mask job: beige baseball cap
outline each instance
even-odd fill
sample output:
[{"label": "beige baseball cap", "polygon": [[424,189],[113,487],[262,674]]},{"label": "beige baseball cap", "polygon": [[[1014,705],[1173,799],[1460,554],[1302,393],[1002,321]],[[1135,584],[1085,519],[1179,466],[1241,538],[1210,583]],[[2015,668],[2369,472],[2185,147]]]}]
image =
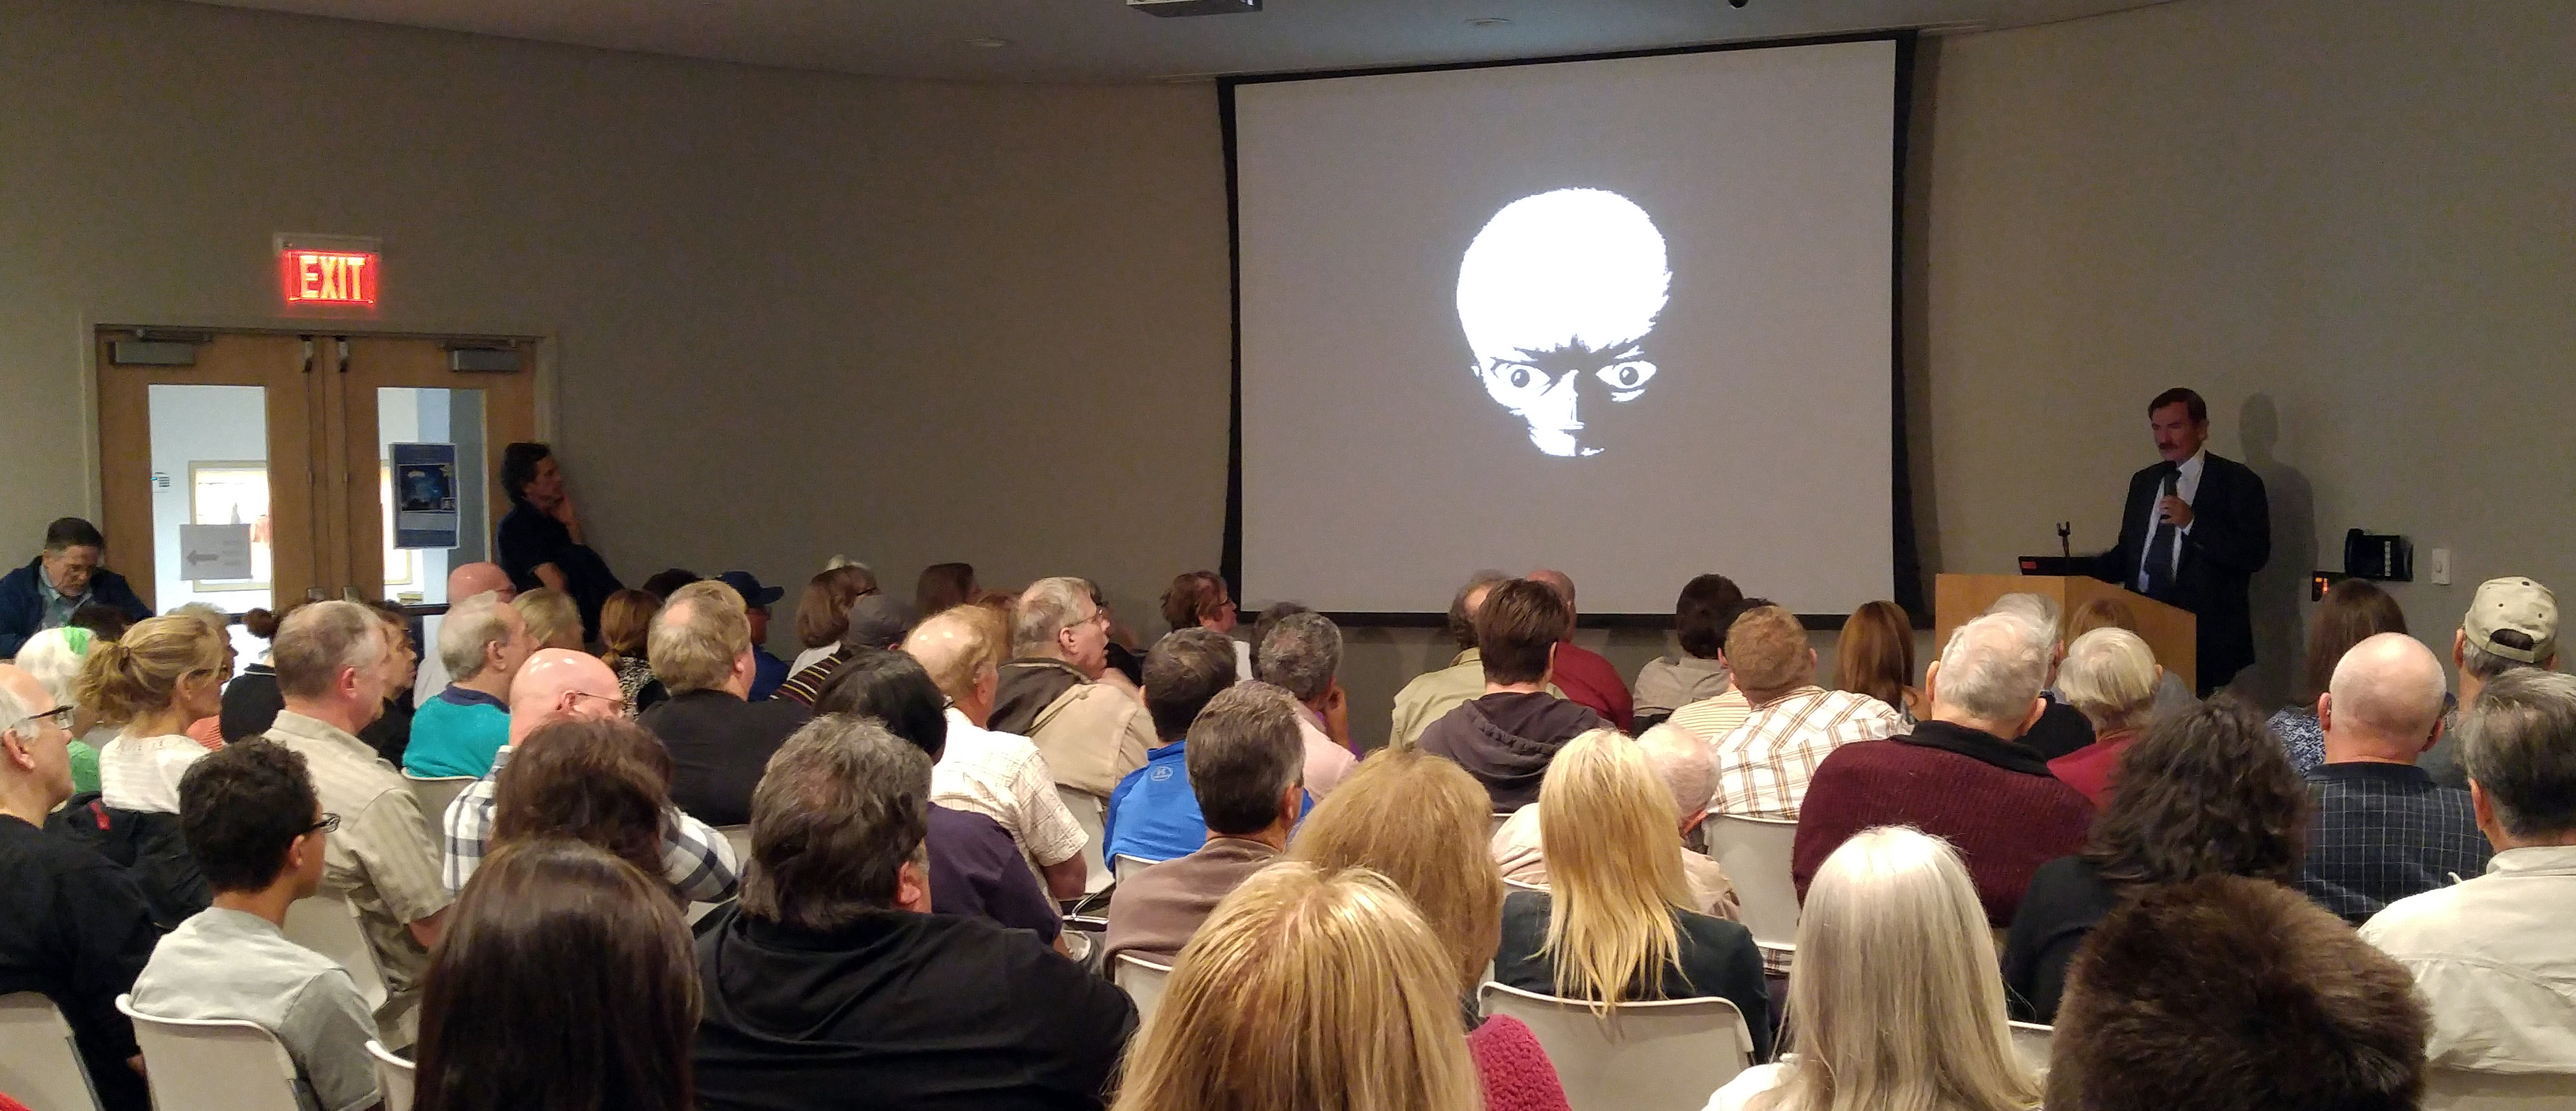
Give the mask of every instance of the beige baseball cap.
[{"label": "beige baseball cap", "polygon": [[[2491,579],[2479,586],[2461,626],[2469,642],[2484,652],[2507,659],[2536,664],[2554,656],[2559,614],[2553,592],[2535,581],[2521,576]],[[2517,633],[2531,644],[2526,648],[2496,641],[2496,634],[2505,631]]]}]

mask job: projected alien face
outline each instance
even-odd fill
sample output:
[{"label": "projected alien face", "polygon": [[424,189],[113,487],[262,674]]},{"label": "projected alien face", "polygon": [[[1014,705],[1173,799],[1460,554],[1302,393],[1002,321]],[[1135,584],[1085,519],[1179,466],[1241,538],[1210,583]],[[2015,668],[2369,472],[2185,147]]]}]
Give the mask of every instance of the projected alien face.
[{"label": "projected alien face", "polygon": [[1617,194],[1595,189],[1563,189],[1521,198],[1498,211],[1471,242],[1461,262],[1457,296],[1459,317],[1475,360],[1474,370],[1491,399],[1525,422],[1533,445],[1550,456],[1585,457],[1604,452],[1602,420],[1641,402],[1658,370],[1645,345],[1668,298],[1669,281],[1664,240],[1644,210]]}]

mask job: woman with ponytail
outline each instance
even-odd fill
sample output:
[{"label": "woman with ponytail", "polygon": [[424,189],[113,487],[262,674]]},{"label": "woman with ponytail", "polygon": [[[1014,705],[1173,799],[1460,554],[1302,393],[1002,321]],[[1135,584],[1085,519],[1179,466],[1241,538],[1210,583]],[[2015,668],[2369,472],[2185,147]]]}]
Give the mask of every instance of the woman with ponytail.
[{"label": "woman with ponytail", "polygon": [[140,812],[178,814],[178,783],[187,766],[207,751],[185,733],[191,722],[220,711],[222,686],[231,678],[226,639],[195,615],[169,615],[139,621],[119,639],[96,644],[85,661],[75,689],[80,704],[94,709],[105,723],[122,727],[100,753],[101,800],[108,808]]},{"label": "woman with ponytail", "polygon": [[[224,688],[220,716],[220,737],[227,744],[265,733],[283,708],[283,698],[267,653],[261,659],[243,668],[240,675]],[[241,617],[243,629],[263,640],[273,640],[278,629],[295,609],[306,603],[299,601],[273,611],[263,608],[252,609]]]}]

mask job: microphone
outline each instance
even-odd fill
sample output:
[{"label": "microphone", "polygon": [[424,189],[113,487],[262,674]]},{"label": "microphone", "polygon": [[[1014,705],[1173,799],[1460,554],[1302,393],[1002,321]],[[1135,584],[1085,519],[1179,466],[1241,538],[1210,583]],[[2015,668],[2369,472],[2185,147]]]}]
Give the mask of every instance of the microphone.
[{"label": "microphone", "polygon": [[2071,547],[2070,543],[2071,527],[2071,521],[2061,521],[2056,524],[2056,533],[2061,543],[2061,553],[2063,557],[2071,559]]}]

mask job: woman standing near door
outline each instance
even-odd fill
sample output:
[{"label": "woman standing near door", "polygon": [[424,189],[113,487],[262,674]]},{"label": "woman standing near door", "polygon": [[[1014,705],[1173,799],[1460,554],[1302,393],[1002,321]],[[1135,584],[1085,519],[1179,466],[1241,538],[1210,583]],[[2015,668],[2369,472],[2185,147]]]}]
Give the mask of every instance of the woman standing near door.
[{"label": "woman standing near door", "polygon": [[601,606],[609,595],[624,587],[605,562],[588,545],[562,473],[547,444],[522,441],[505,446],[500,467],[501,483],[513,506],[496,528],[495,547],[499,563],[520,592],[547,586],[570,595],[580,611],[585,640],[597,638]]}]

